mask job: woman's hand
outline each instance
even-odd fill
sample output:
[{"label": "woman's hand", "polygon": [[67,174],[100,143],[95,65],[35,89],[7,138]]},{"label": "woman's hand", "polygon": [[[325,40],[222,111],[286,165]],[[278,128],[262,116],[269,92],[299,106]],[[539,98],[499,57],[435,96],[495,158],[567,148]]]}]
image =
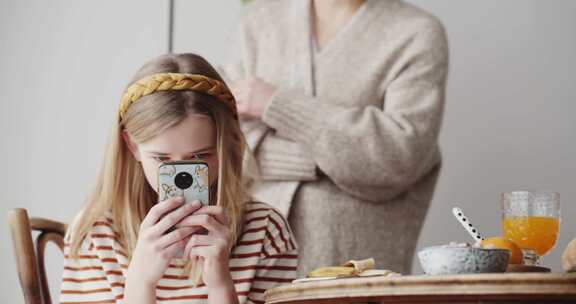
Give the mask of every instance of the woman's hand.
[{"label": "woman's hand", "polygon": [[237,102],[237,108],[239,116],[248,119],[261,119],[264,112],[277,88],[257,77],[251,77],[232,84],[230,88]]},{"label": "woman's hand", "polygon": [[229,269],[229,260],[231,244],[231,239],[228,219],[225,215],[222,207],[218,206],[205,206],[183,220],[179,225],[184,226],[200,226],[208,230],[208,235],[196,234],[192,235],[185,248],[184,257],[188,257],[192,260],[200,259],[204,261],[203,274],[203,279],[209,290],[214,290],[233,287],[232,280]]},{"label": "woman's hand", "polygon": [[127,281],[134,280],[140,281],[140,286],[155,286],[166,270],[170,261],[174,256],[177,251],[185,247],[190,238],[190,235],[198,230],[198,227],[180,226],[172,231],[166,232],[172,227],[197,210],[202,206],[199,202],[195,202],[183,205],[183,199],[179,197],[169,199],[159,203],[152,207],[141,224],[137,242],[128,270]]}]

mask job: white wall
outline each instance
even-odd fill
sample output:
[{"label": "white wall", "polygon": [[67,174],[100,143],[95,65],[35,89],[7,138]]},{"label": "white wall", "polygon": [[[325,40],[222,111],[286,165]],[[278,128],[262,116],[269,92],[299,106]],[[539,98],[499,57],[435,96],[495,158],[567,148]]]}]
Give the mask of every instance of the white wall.
[{"label": "white wall", "polygon": [[[0,5],[0,156],[3,172],[0,176],[0,267],[2,271],[0,278],[0,303],[24,303],[18,282],[6,217],[8,210],[18,207],[27,208],[31,215],[69,221],[78,210],[93,181],[103,153],[104,143],[123,88],[134,72],[146,60],[167,50],[167,6],[165,1],[87,1],[83,2],[60,0],[1,0]],[[50,247],[48,269],[54,298],[59,285],[63,258],[54,247]]]},{"label": "white wall", "polygon": [[[563,219],[561,237],[557,247],[543,262],[558,271],[561,250],[576,234],[576,206],[576,120],[573,115],[576,111],[576,2],[568,0],[444,1],[412,0],[439,16],[447,27],[451,45],[451,70],[448,91],[448,103],[441,140],[446,161],[437,192],[419,243],[420,247],[455,240],[467,241],[467,235],[450,216],[450,207],[458,203],[486,235],[500,234],[498,196],[501,191],[532,188],[557,190],[562,194]],[[149,58],[165,51],[167,36],[166,1],[119,1],[79,2],[60,0],[1,0],[0,7],[0,152],[4,174],[0,175],[1,253],[0,303],[21,303],[22,299],[17,279],[5,215],[11,208],[24,207],[33,215],[68,221],[78,209],[92,183],[103,152],[103,145],[123,87],[137,67]],[[176,52],[193,51],[218,64],[227,50],[227,33],[235,26],[240,8],[240,0],[200,1],[176,0],[174,46]],[[50,248],[48,269],[53,290],[58,288],[61,260],[55,249]],[[420,272],[419,264],[415,263],[415,272]]]},{"label": "white wall", "polygon": [[[576,216],[576,76],[576,1],[565,0],[549,1],[540,0],[476,1],[446,0],[442,1],[412,0],[411,2],[432,12],[443,21],[449,35],[451,56],[447,106],[441,140],[445,162],[435,197],[419,242],[419,249],[431,245],[446,243],[451,240],[471,241],[466,233],[452,217],[451,207],[458,204],[486,236],[500,235],[499,194],[504,191],[523,189],[551,189],[561,193],[563,219],[560,237],[555,250],[543,260],[544,264],[559,272],[561,251],[572,238],[576,238],[576,220],[569,221]],[[234,0],[206,2],[201,10],[191,1],[179,0],[175,17],[175,50],[179,52],[193,51],[202,53],[216,64],[223,59],[228,49],[226,43],[228,36],[223,29],[232,28],[237,21],[235,14],[239,12],[239,2]],[[421,273],[419,262],[414,260],[414,273]],[[221,11],[222,1],[229,5],[227,10]],[[384,268],[386,261],[380,261]]]},{"label": "white wall", "polygon": [[212,63],[217,64],[223,60],[231,49],[226,45],[226,41],[231,37],[231,33],[238,23],[242,6],[242,0],[229,0],[203,1],[201,6],[199,1],[179,0],[174,0],[174,52],[191,52],[196,53],[202,56]]}]

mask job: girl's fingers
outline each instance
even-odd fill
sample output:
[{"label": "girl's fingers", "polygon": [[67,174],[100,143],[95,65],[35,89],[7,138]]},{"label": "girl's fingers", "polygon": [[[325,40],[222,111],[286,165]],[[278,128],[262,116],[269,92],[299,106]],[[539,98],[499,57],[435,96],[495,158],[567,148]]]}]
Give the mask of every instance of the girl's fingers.
[{"label": "girl's fingers", "polygon": [[162,255],[165,259],[169,259],[173,258],[176,253],[181,249],[184,248],[187,243],[187,239],[183,239],[172,244],[167,247],[162,251]]},{"label": "girl's fingers", "polygon": [[198,214],[200,215],[193,214],[183,219],[181,224],[184,226],[200,226],[204,228],[210,232],[214,236],[227,236],[228,227],[222,224],[216,220],[213,216],[205,214]]},{"label": "girl's fingers", "polygon": [[151,208],[141,224],[140,229],[147,228],[151,227],[156,224],[161,217],[166,213],[180,206],[183,202],[183,198],[179,197],[174,197],[158,203]]},{"label": "girl's fingers", "polygon": [[[219,223],[223,225],[228,226],[229,222],[228,218],[225,214],[223,208],[220,206],[204,206],[195,212],[194,211],[194,215],[210,215],[216,219]],[[187,219],[183,219],[183,223],[185,223]]]},{"label": "girl's fingers", "polygon": [[198,256],[196,257],[201,257],[205,259],[211,257],[216,257],[220,255],[219,249],[217,247],[213,246],[198,246],[190,249],[187,256],[193,257]]},{"label": "girl's fingers", "polygon": [[174,226],[176,228],[191,227],[195,229],[194,232],[197,232],[202,230],[204,229],[200,226],[190,226],[182,223],[182,221],[178,223]]},{"label": "girl's fingers", "polygon": [[211,236],[201,235],[195,234],[197,235],[193,235],[187,243],[185,247],[184,253],[184,257],[188,257],[193,248],[202,247],[213,247],[225,249],[228,247],[225,239],[218,238]]},{"label": "girl's fingers", "polygon": [[161,236],[156,244],[157,248],[161,250],[177,242],[181,241],[185,239],[193,233],[197,229],[194,227],[185,227],[174,230],[165,235]]},{"label": "girl's fingers", "polygon": [[185,247],[183,257],[187,257],[190,250],[195,246],[205,246],[213,244],[213,237],[209,237],[204,235],[193,235],[187,243]]},{"label": "girl's fingers", "polygon": [[167,214],[152,228],[155,235],[161,235],[174,226],[187,216],[191,214],[197,210],[202,206],[200,202],[196,201],[190,203],[186,203],[179,208]]}]

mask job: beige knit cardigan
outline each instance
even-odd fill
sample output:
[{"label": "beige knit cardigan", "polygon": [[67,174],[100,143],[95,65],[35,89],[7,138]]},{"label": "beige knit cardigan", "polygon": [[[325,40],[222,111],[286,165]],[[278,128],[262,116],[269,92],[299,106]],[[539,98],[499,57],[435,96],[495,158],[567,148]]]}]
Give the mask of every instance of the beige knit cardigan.
[{"label": "beige knit cardigan", "polygon": [[237,34],[230,43],[231,59],[221,67],[227,81],[235,81],[254,75],[278,87],[261,121],[243,121],[243,129],[258,162],[263,181],[251,190],[255,198],[275,206],[289,219],[300,248],[300,275],[322,265],[337,265],[346,260],[374,257],[379,267],[405,273],[409,272],[418,237],[433,194],[441,162],[438,139],[443,110],[448,63],[448,48],[443,26],[436,18],[416,7],[398,0],[367,0],[351,20],[329,44],[312,57],[310,0],[262,0],[248,5]]}]

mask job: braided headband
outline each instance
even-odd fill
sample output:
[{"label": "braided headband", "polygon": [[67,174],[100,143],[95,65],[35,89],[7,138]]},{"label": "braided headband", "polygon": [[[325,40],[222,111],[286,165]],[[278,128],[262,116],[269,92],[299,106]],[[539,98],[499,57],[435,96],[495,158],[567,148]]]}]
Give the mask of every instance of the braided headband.
[{"label": "braided headband", "polygon": [[180,90],[189,90],[204,93],[215,97],[220,101],[224,103],[237,120],[237,113],[235,99],[226,85],[221,81],[197,74],[173,73],[158,73],[143,78],[135,82],[127,88],[121,99],[119,114],[121,120],[123,119],[130,106],[143,96],[149,95],[155,92],[161,91]]}]

